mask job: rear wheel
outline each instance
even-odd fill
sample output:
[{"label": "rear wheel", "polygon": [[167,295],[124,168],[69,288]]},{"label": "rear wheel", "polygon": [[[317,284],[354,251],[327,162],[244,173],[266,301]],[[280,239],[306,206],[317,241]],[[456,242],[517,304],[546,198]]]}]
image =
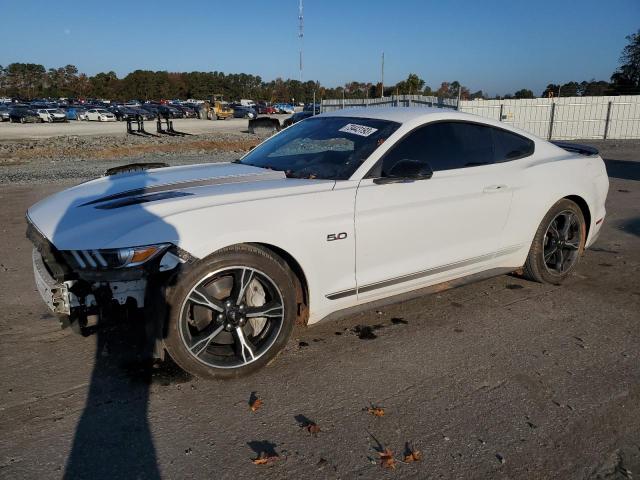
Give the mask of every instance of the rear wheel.
[{"label": "rear wheel", "polygon": [[563,199],[555,204],[546,215],[538,228],[526,262],[524,266],[524,274],[528,279],[545,283],[560,284],[576,266],[583,252],[586,239],[586,226],[583,214],[578,205],[567,199]]},{"label": "rear wheel", "polygon": [[286,344],[296,319],[296,299],[292,273],[284,261],[270,252],[256,246],[241,245],[223,249],[211,257],[203,260],[190,269],[179,274],[175,285],[168,293],[167,298],[169,309],[168,330],[165,345],[169,354],[183,369],[197,376],[213,378],[229,378],[242,376],[256,371],[271,361]]}]

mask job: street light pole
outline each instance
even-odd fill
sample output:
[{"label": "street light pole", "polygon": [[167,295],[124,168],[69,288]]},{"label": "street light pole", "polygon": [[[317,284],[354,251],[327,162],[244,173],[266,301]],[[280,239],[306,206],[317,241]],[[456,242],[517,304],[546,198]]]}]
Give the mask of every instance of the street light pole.
[{"label": "street light pole", "polygon": [[384,54],[384,50],[382,53],[381,72],[381,98],[385,97],[384,96],[384,63],[385,59]]}]

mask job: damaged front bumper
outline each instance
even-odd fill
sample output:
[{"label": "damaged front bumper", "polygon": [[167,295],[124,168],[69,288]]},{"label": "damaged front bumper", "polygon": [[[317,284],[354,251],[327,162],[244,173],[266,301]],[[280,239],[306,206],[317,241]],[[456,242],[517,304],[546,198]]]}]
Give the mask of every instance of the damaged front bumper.
[{"label": "damaged front bumper", "polygon": [[58,281],[50,274],[38,250],[34,248],[32,255],[35,281],[37,289],[46,305],[53,313],[78,318],[99,313],[101,307],[117,305],[123,306],[128,305],[139,308],[144,308],[147,279],[143,278],[119,281],[115,279],[90,281],[85,279],[78,279]]},{"label": "damaged front bumper", "polygon": [[60,315],[70,315],[72,307],[79,307],[76,295],[70,294],[69,289],[72,285],[72,281],[58,282],[49,274],[38,250],[33,248],[32,258],[36,287],[46,305],[54,313]]},{"label": "damaged front bumper", "polygon": [[97,268],[80,268],[69,261],[72,257],[82,256],[91,264],[91,253],[95,256],[98,251],[61,252],[28,220],[27,236],[33,244],[32,260],[36,287],[45,304],[59,319],[63,327],[77,325],[81,327],[93,325],[119,311],[127,316],[134,311],[146,307],[149,302],[153,303],[160,293],[165,282],[174,274],[179,265],[192,261],[188,254],[177,247],[169,245],[149,261],[127,268],[99,268],[104,265],[92,265]]}]

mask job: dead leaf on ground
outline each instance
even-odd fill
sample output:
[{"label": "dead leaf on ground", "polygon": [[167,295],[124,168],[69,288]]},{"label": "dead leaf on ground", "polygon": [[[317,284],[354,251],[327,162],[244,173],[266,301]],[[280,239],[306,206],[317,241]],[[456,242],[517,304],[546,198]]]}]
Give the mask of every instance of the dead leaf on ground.
[{"label": "dead leaf on ground", "polygon": [[260,409],[263,404],[263,402],[261,399],[257,398],[251,403],[250,408],[252,412],[256,412],[259,408]]},{"label": "dead leaf on ground", "polygon": [[422,454],[420,451],[416,450],[410,450],[408,454],[406,454],[404,458],[404,462],[408,463],[421,461],[422,459]]},{"label": "dead leaf on ground", "polygon": [[385,415],[385,411],[384,408],[380,407],[369,407],[368,409],[367,407],[367,412],[372,415],[377,417],[381,417]]},{"label": "dead leaf on ground", "polygon": [[274,462],[280,458],[279,456],[275,455],[269,456],[267,453],[263,452],[258,456],[258,458],[252,460],[252,463],[256,465],[263,465]]},{"label": "dead leaf on ground", "polygon": [[321,431],[321,429],[317,424],[313,423],[310,424],[306,426],[306,428],[311,434],[316,435]]},{"label": "dead leaf on ground", "polygon": [[392,451],[388,448],[383,451],[384,452],[379,452],[380,460],[381,461],[380,466],[383,468],[394,469],[396,468],[395,463],[395,459]]}]

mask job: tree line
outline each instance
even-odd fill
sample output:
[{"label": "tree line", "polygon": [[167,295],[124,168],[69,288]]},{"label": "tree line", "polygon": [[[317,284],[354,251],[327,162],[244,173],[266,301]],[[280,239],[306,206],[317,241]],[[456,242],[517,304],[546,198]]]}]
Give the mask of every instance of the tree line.
[{"label": "tree line", "polygon": [[[114,71],[103,72],[90,76],[80,72],[75,65],[46,69],[43,65],[30,63],[12,63],[4,67],[0,65],[0,95],[24,99],[41,98],[100,98],[116,100],[189,98],[208,99],[216,94],[232,100],[246,98],[276,102],[302,101],[309,102],[315,97],[317,101],[323,98],[370,98],[400,94],[418,94],[463,99],[490,98],[481,90],[473,92],[458,81],[444,82],[435,90],[416,74],[410,73],[407,78],[393,85],[354,81],[332,88],[323,86],[317,81],[302,81],[278,78],[265,82],[260,76],[242,73],[238,74],[226,74],[222,72],[179,72],[136,70],[119,79]],[[609,82],[592,80],[579,82],[573,81],[563,84],[550,83],[541,94],[542,97],[555,96],[588,96],[640,94],[640,29],[637,33],[627,36],[628,44],[622,51],[619,68],[612,74]],[[524,88],[515,93],[495,98],[535,98],[534,91]]]}]

